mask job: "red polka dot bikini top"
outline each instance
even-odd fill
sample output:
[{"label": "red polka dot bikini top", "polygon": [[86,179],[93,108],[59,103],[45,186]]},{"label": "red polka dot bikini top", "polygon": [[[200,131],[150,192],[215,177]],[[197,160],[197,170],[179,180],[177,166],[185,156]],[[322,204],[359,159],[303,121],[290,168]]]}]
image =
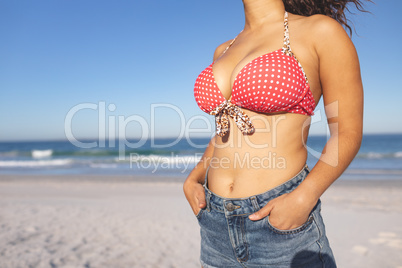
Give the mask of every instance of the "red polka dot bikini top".
[{"label": "red polka dot bikini top", "polygon": [[[254,128],[249,118],[242,110],[241,107],[256,112],[269,113],[280,112],[282,111],[306,115],[314,115],[314,110],[316,105],[309,85],[307,77],[300,63],[292,52],[289,39],[288,22],[288,13],[285,11],[284,22],[284,44],[282,48],[255,58],[243,67],[236,77],[233,86],[230,100],[226,100],[222,93],[218,87],[214,78],[212,68],[214,62],[203,71],[201,73],[196,80],[194,90],[195,99],[199,107],[205,112],[216,116],[217,135],[224,136],[227,132],[229,127],[228,116],[232,117],[243,134],[253,134]],[[236,39],[235,37],[222,54],[223,55]]]}]

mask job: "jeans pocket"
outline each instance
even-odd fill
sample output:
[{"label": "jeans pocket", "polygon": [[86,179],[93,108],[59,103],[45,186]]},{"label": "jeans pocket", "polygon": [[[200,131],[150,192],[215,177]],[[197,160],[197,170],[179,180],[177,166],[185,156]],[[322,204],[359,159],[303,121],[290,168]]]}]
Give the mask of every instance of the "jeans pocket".
[{"label": "jeans pocket", "polygon": [[314,220],[314,216],[313,216],[312,212],[311,212],[306,222],[300,226],[298,226],[298,227],[286,230],[279,229],[275,227],[270,223],[269,218],[269,214],[266,218],[266,222],[270,230],[274,232],[274,233],[287,235],[290,234],[295,234],[300,232],[304,230],[311,225]]},{"label": "jeans pocket", "polygon": [[310,213],[308,218],[306,222],[300,226],[292,229],[286,230],[279,229],[273,226],[269,220],[269,215],[265,218],[266,220],[266,222],[270,230],[276,233],[281,234],[295,234],[300,232],[306,229],[313,223],[315,219],[314,212],[317,211],[319,212],[321,209],[321,201],[319,198],[316,204]]},{"label": "jeans pocket", "polygon": [[201,208],[197,214],[194,216],[199,220],[200,219],[202,215],[205,210],[205,208]]}]

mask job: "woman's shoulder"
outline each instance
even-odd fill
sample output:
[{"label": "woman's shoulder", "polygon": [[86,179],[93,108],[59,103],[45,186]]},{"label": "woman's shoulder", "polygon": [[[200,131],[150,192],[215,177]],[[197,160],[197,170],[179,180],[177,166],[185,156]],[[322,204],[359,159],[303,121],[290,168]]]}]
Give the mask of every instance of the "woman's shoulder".
[{"label": "woman's shoulder", "polygon": [[313,43],[316,48],[322,46],[320,47],[330,44],[330,43],[339,45],[339,43],[347,44],[351,42],[350,38],[346,31],[340,23],[334,19],[328,16],[320,14],[316,14],[311,16],[306,17],[300,16],[300,20],[305,36],[309,38]]},{"label": "woman's shoulder", "polygon": [[320,14],[315,14],[306,18],[312,30],[316,31],[322,34],[330,35],[335,34],[342,34],[347,32],[345,30],[339,22],[332,18],[328,16]]},{"label": "woman's shoulder", "polygon": [[348,36],[345,30],[339,22],[332,18],[328,16],[320,14],[316,14],[308,17],[303,17],[303,22],[304,28],[308,34],[310,36],[319,41],[323,39],[335,39],[341,37]]},{"label": "woman's shoulder", "polygon": [[214,62],[219,56],[223,55],[222,54],[225,50],[230,44],[233,40],[232,38],[231,40],[229,40],[221,44],[216,48],[214,53],[213,60]]}]

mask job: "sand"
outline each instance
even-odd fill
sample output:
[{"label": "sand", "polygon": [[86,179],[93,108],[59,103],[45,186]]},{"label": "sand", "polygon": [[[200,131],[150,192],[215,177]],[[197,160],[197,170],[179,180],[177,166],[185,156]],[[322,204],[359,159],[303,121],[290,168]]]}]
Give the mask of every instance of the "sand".
[{"label": "sand", "polygon": [[[49,175],[33,176],[1,175],[0,180],[0,268],[35,267],[181,267],[186,268],[199,267],[199,229],[198,224],[182,192],[181,178],[166,180],[148,177],[84,176],[53,176]],[[345,181],[339,180],[322,197],[322,212],[327,228],[327,232],[339,268],[387,268],[402,268],[402,180],[383,181],[379,180],[361,181]]]}]

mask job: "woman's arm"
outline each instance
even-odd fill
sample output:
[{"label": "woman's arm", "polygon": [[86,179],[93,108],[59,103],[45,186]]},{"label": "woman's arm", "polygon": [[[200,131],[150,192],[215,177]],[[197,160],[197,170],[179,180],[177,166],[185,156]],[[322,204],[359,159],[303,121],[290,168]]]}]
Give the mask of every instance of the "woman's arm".
[{"label": "woman's arm", "polygon": [[323,150],[320,159],[302,183],[292,192],[279,197],[268,203],[264,208],[249,217],[253,220],[258,220],[273,212],[270,217],[271,223],[281,229],[290,229],[301,225],[307,220],[308,216],[320,197],[326,190],[345,170],[356,155],[360,147],[362,138],[363,112],[363,90],[358,57],[354,46],[349,37],[339,23],[327,17],[318,15],[315,32],[316,39],[314,43],[319,60],[319,72],[323,95],[324,103],[330,131],[330,137]]},{"label": "woman's arm", "polygon": [[330,138],[324,148],[321,156],[319,160],[300,187],[299,191],[302,191],[311,198],[313,202],[319,198],[325,191],[346,169],[357,154],[361,144],[363,131],[363,88],[361,78],[358,56],[351,40],[342,27],[336,22],[332,20],[326,20],[326,22],[319,25],[318,33],[321,33],[316,43],[316,48],[319,59],[320,69],[319,67],[323,96],[324,104],[330,132]]},{"label": "woman's arm", "polygon": [[197,214],[200,209],[205,207],[206,205],[204,190],[203,186],[204,180],[206,173],[207,168],[210,162],[213,155],[215,139],[215,135],[209,143],[201,159],[190,173],[185,181],[183,185],[183,190],[188,201],[193,210],[194,214]]}]

